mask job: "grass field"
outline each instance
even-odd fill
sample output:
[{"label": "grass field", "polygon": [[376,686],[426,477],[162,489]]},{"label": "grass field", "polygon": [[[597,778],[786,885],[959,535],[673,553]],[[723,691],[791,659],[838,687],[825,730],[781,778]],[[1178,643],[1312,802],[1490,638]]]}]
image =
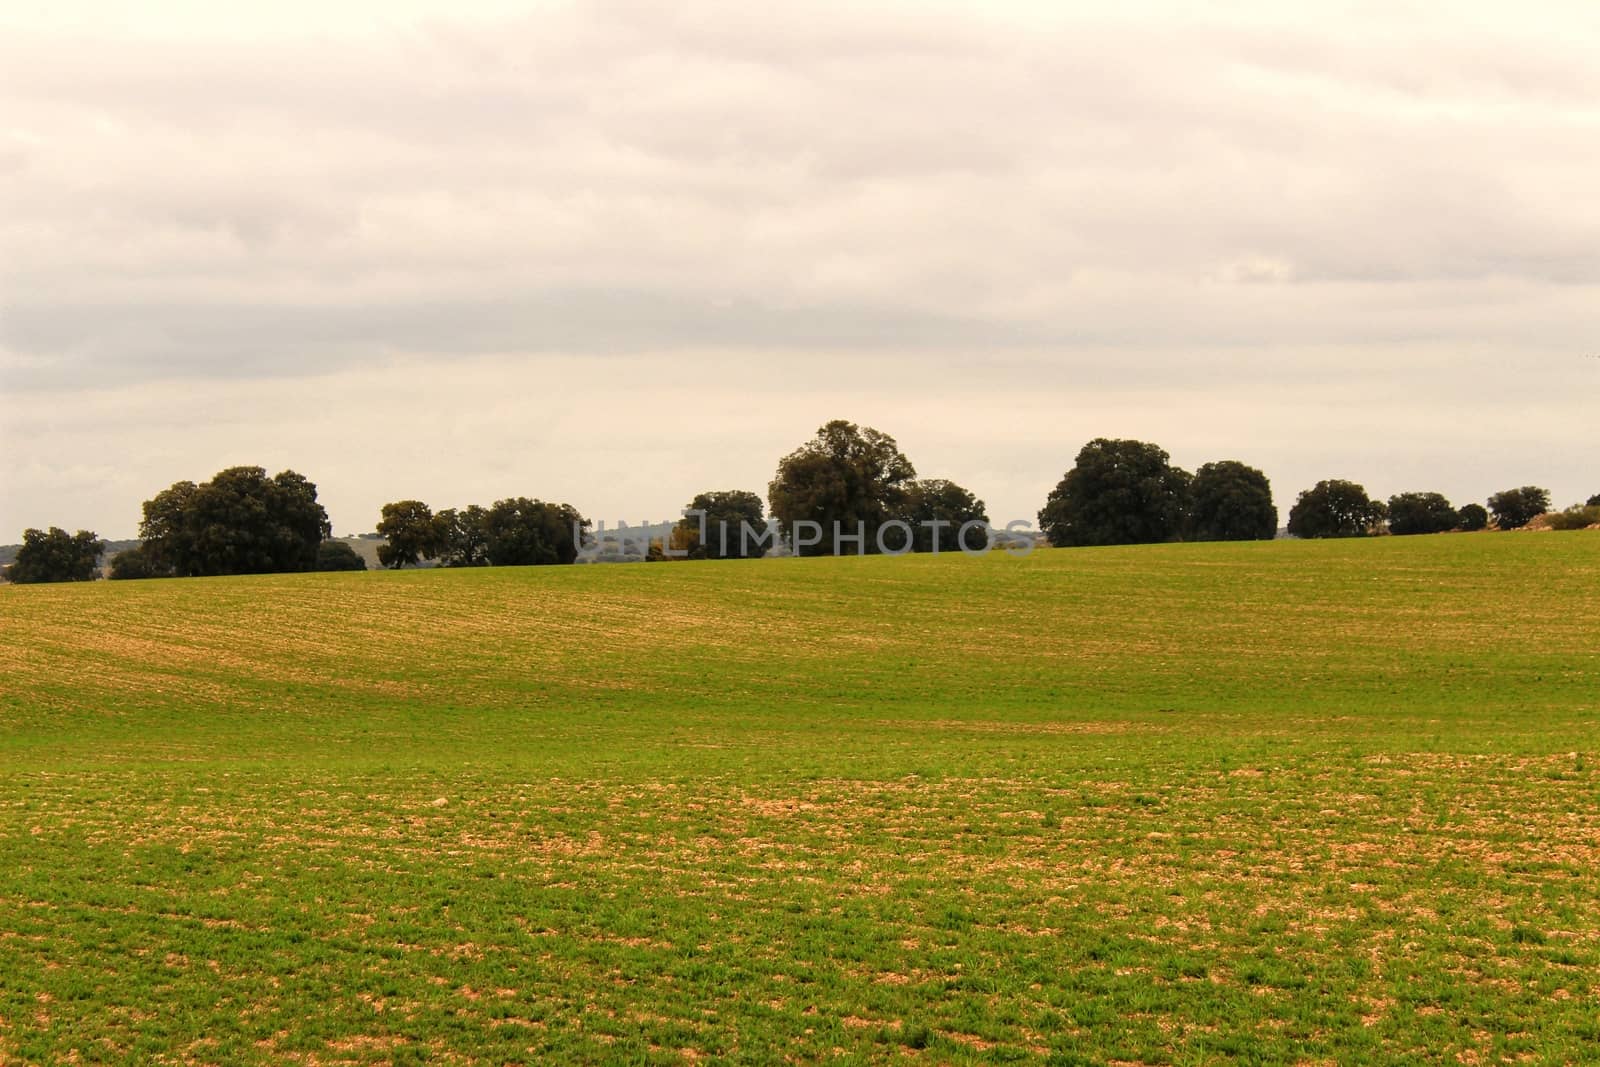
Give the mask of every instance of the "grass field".
[{"label": "grass field", "polygon": [[0,1062],[390,1062],[898,1060],[1164,1063],[1577,1062],[1592,1059],[1600,1025],[1600,534],[1554,533],[1041,551],[1026,559],[937,557],[318,575],[0,588]]}]

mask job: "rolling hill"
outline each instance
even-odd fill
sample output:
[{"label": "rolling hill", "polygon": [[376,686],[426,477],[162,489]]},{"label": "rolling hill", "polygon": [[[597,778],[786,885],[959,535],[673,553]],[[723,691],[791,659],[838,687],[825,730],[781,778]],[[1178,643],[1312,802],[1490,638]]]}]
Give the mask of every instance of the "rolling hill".
[{"label": "rolling hill", "polygon": [[1554,533],[1037,551],[1028,557],[776,560],[648,566],[407,571],[4,588],[0,605],[0,1058],[333,1062],[730,1059],[1124,1062],[1582,1059],[1594,1038],[1592,976],[1599,965],[1600,537]]}]

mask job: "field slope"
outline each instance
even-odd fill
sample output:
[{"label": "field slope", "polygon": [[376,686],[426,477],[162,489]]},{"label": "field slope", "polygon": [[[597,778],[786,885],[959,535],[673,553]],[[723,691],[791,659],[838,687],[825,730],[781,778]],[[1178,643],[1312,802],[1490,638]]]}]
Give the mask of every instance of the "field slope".
[{"label": "field slope", "polygon": [[0,589],[0,1062],[435,1062],[781,1060],[1328,1063],[1587,1059],[1600,1030],[1600,535],[1579,533],[1041,551],[1029,557],[864,559],[314,575]]}]

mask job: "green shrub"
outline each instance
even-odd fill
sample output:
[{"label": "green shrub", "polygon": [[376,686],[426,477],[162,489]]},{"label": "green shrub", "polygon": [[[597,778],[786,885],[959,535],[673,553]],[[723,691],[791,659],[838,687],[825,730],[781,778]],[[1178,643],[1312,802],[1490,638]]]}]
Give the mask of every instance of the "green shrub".
[{"label": "green shrub", "polygon": [[50,527],[48,531],[30,528],[25,531],[14,561],[6,571],[7,581],[17,584],[89,581],[99,577],[98,561],[106,546],[93,532],[82,530],[72,535],[58,527]]},{"label": "green shrub", "polygon": [[1574,506],[1563,511],[1549,514],[1548,519],[1551,528],[1557,530],[1577,530],[1600,524],[1600,504],[1590,506]]},{"label": "green shrub", "polygon": [[1486,528],[1488,524],[1488,512],[1482,505],[1474,504],[1467,504],[1460,509],[1458,514],[1460,529],[1469,532],[1480,531]]},{"label": "green shrub", "polygon": [[165,571],[157,565],[144,550],[141,545],[118,553],[111,560],[109,576],[112,580],[136,580],[171,576],[170,571]]},{"label": "green shrub", "polygon": [[316,570],[321,571],[363,571],[367,569],[366,561],[345,541],[322,541],[318,548]]},{"label": "green shrub", "polygon": [[1406,535],[1439,533],[1455,529],[1461,522],[1461,516],[1443,495],[1433,492],[1408,492],[1389,497],[1388,503],[1390,532],[1396,535]]}]

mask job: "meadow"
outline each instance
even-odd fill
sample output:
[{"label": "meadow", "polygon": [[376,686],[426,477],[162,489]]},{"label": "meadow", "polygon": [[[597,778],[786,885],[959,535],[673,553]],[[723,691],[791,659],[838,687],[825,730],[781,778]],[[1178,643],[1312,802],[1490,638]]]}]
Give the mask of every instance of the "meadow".
[{"label": "meadow", "polygon": [[580,1061],[1205,1063],[1584,1062],[1600,1036],[1600,534],[1573,532],[1036,551],[1032,556],[869,558],[273,576],[0,588],[0,1062],[367,1063]]}]

